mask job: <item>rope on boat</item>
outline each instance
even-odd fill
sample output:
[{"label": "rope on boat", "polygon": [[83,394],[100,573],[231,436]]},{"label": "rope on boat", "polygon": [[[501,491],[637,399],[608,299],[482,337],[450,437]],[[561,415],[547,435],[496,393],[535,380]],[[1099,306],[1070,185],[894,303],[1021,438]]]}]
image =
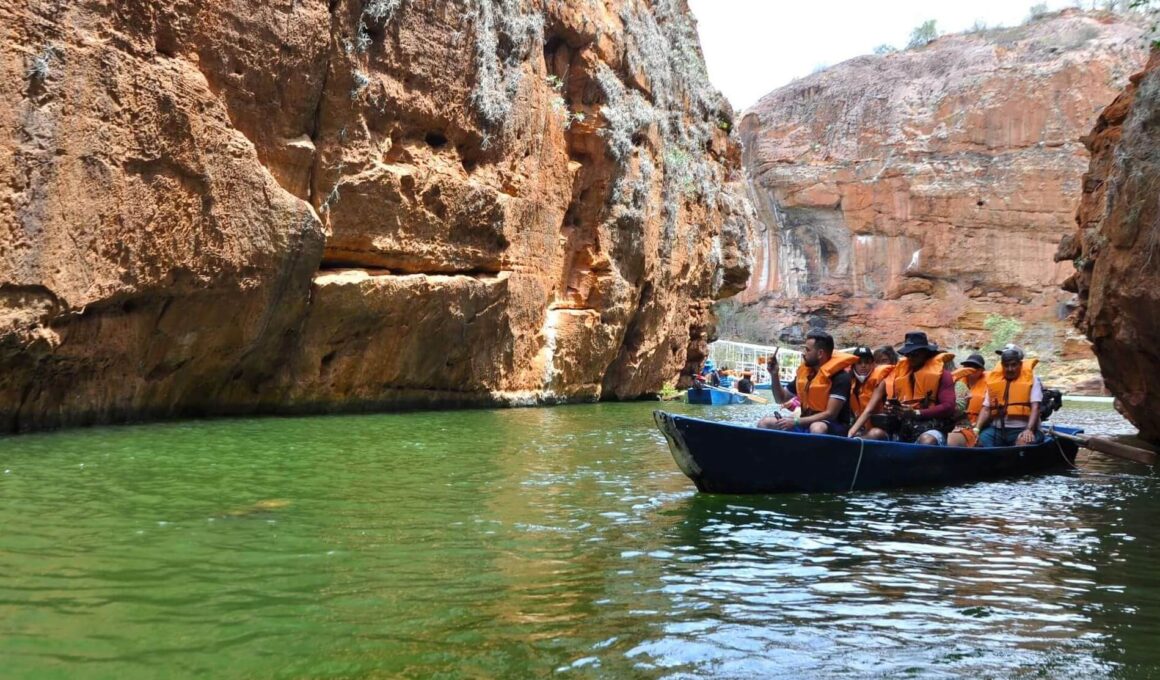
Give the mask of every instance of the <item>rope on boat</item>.
[{"label": "rope on boat", "polygon": [[860,442],[859,456],[849,490],[851,492],[853,491],[857,480],[864,451],[865,440],[861,437],[856,437]]},{"label": "rope on boat", "polygon": [[1054,427],[1049,426],[1049,431],[1052,437],[1056,442],[1058,451],[1060,452],[1061,457],[1068,466],[1076,470],[1080,470],[1080,467],[1068,459],[1062,448],[1061,438],[1055,436]]}]

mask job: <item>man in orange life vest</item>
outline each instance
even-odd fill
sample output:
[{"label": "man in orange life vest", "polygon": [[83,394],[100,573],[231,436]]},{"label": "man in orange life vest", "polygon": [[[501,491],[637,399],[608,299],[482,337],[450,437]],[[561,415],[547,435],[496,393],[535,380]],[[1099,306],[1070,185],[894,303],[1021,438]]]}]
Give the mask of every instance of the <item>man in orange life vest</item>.
[{"label": "man in orange life vest", "polygon": [[1014,345],[1009,345],[999,351],[1001,365],[986,376],[987,388],[976,429],[979,433],[979,446],[999,446],[1026,445],[1042,440],[1042,435],[1038,430],[1040,419],[1040,409],[1043,398],[1043,388],[1039,379],[1033,375],[1037,360],[1025,360],[1022,349]]},{"label": "man in orange life vest", "polygon": [[[928,445],[947,445],[946,434],[952,429],[955,406],[955,395],[953,377],[944,364],[951,355],[940,353],[937,345],[929,342],[925,333],[915,331],[906,334],[903,346],[898,350],[903,358],[889,377],[881,382],[874,392],[864,410],[849,431],[851,436],[857,436],[883,401],[887,404],[886,413],[904,421],[899,434],[901,439]],[[864,435],[867,439],[887,439],[891,434],[876,426]]]},{"label": "man in orange life vest", "polygon": [[796,396],[801,400],[801,417],[783,418],[772,416],[761,419],[756,426],[763,428],[844,436],[848,427],[851,378],[847,368],[857,362],[857,356],[834,352],[834,340],[827,332],[813,331],[808,334],[802,353],[802,363],[798,369],[796,380],[787,388],[780,383],[776,356],[770,356],[767,367],[773,379],[771,383],[772,394],[779,404],[790,401]]}]

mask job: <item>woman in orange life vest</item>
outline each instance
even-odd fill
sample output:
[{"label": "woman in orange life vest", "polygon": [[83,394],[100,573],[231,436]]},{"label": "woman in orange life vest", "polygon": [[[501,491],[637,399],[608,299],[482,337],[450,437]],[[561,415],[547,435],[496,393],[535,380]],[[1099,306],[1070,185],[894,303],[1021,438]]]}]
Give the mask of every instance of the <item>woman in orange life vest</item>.
[{"label": "woman in orange life vest", "polygon": [[[898,351],[904,357],[889,378],[883,381],[875,390],[862,414],[849,430],[850,436],[858,436],[880,404],[886,402],[886,413],[897,416],[905,420],[928,421],[936,425],[917,434],[916,443],[928,445],[946,445],[946,435],[953,425],[955,403],[953,379],[944,362],[954,356],[939,352],[937,345],[929,342],[925,333],[916,331],[906,334],[904,344]],[[890,434],[879,428],[871,428],[864,436],[868,439],[886,439]]]},{"label": "woman in orange life vest", "polygon": [[845,369],[857,362],[857,357],[843,353],[834,353],[834,340],[828,333],[813,331],[807,335],[796,379],[787,390],[778,379],[778,366],[776,355],[769,358],[767,367],[773,379],[770,386],[774,397],[780,405],[790,401],[796,396],[801,400],[802,416],[790,418],[771,416],[761,419],[756,426],[763,428],[843,436],[848,428],[849,416],[850,374]]},{"label": "woman in orange life vest", "polygon": [[865,410],[876,387],[894,371],[896,361],[885,362],[879,363],[876,359],[876,354],[867,347],[857,347],[852,354],[858,358],[858,363],[851,368],[852,384],[851,388],[850,401],[851,415],[857,419]]},{"label": "woman in orange life vest", "polygon": [[1015,345],[1007,345],[1003,350],[999,350],[1001,365],[986,375],[987,389],[976,428],[979,433],[979,446],[1022,446],[1042,440],[1042,434],[1038,431],[1043,390],[1041,382],[1033,373],[1038,360],[1025,360],[1023,350]]},{"label": "woman in orange life vest", "polygon": [[976,445],[978,439],[977,432],[973,429],[977,422],[986,393],[985,360],[980,354],[972,354],[962,362],[962,368],[953,371],[952,375],[956,383],[962,383],[968,392],[966,405],[962,410],[962,415],[966,422],[959,421],[957,428],[948,435],[948,446],[967,447],[972,447]]}]

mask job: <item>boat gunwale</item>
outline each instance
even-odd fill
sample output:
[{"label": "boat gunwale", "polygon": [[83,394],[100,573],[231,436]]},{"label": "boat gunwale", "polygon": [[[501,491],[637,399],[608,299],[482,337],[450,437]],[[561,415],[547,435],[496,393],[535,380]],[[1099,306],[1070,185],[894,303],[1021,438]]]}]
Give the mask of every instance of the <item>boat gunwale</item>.
[{"label": "boat gunwale", "polygon": [[[755,425],[725,421],[718,421],[673,413],[658,409],[653,413],[662,413],[671,418],[687,420],[710,425],[771,434],[775,437],[800,438],[822,438],[849,443],[862,442],[857,446],[868,445],[879,447],[906,447],[919,450],[973,452],[1005,452],[1014,453],[1062,441],[1045,433],[1042,441],[1027,445],[1018,445],[999,447],[954,447],[946,445],[930,445],[890,440],[879,440],[828,434],[809,433],[760,428]],[[1081,428],[1057,425],[1052,428],[1065,434],[1079,434],[1085,431]]]}]

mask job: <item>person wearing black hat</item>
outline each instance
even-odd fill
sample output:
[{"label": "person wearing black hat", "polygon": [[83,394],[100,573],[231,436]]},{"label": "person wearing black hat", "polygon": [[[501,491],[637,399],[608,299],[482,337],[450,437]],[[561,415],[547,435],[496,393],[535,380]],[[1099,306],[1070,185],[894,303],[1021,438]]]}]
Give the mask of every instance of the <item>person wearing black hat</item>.
[{"label": "person wearing black hat", "polygon": [[1017,446],[1028,445],[1042,440],[1043,434],[1038,430],[1043,399],[1043,387],[1039,378],[1033,374],[1038,360],[1025,358],[1023,350],[1016,345],[1009,344],[997,352],[1000,356],[1000,367],[986,376],[987,389],[976,428],[979,432],[979,446]]},{"label": "person wearing black hat", "polygon": [[779,370],[776,354],[768,358],[767,369],[772,377],[771,388],[776,402],[783,404],[797,397],[801,404],[801,416],[790,418],[775,416],[762,418],[756,425],[762,428],[843,436],[848,428],[851,379],[847,368],[857,362],[857,356],[834,351],[834,340],[829,334],[821,331],[812,331],[807,336],[796,378],[788,387],[783,386],[778,378]]},{"label": "person wearing black hat", "polygon": [[985,360],[982,355],[974,353],[961,363],[962,367],[952,372],[956,389],[956,429],[948,435],[948,446],[971,447],[977,445],[978,433],[973,429],[977,422],[986,393]]},{"label": "person wearing black hat", "polygon": [[953,378],[944,363],[954,356],[940,352],[937,344],[929,342],[925,333],[916,330],[906,334],[903,346],[897,351],[904,357],[888,379],[883,381],[875,391],[863,413],[850,429],[850,436],[855,436],[866,424],[879,405],[885,400],[887,414],[900,421],[899,431],[891,434],[879,427],[871,428],[865,437],[871,439],[886,439],[893,435],[904,441],[913,441],[928,445],[946,445],[946,436],[954,427],[955,395]]}]

